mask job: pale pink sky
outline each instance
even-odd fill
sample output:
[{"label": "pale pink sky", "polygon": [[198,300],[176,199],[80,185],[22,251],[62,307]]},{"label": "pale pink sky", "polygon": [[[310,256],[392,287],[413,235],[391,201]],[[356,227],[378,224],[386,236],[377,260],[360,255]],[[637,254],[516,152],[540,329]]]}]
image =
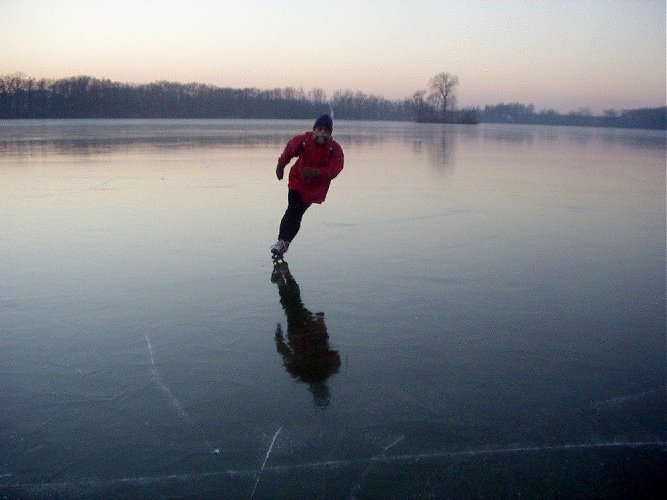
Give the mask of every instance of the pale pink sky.
[{"label": "pale pink sky", "polygon": [[125,82],[146,83],[159,80],[207,83],[220,86],[270,88],[283,87],[322,88],[330,95],[335,89],[350,89],[394,99],[408,98],[417,90],[425,88],[433,75],[445,71],[459,76],[458,106],[517,102],[566,111],[587,107],[595,111],[665,105],[665,2],[648,0],[525,0],[505,1],[483,0],[458,1],[428,0],[309,1],[209,0],[0,0],[0,75],[18,72],[38,78],[57,78],[82,74]]}]

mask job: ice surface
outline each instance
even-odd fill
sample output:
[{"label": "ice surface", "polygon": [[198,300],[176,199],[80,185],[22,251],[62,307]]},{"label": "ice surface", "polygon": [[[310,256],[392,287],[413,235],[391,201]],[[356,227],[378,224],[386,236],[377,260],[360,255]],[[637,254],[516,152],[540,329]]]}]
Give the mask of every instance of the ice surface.
[{"label": "ice surface", "polygon": [[0,122],[0,497],[102,497],[181,496],[325,498],[519,496],[633,496],[664,486],[665,454],[665,136],[661,132],[487,125],[468,127],[386,123],[336,122],[336,137],[345,149],[346,165],[323,205],[310,208],[286,258],[290,267],[276,271],[268,253],[287,201],[286,185],[274,179],[275,161],[288,137],[312,126],[308,121],[88,121]]}]

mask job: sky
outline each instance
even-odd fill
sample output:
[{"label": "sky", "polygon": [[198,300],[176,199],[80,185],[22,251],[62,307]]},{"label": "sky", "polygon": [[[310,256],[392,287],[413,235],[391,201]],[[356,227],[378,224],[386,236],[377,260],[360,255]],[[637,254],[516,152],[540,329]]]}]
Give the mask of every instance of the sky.
[{"label": "sky", "polygon": [[438,0],[131,0],[0,0],[0,76],[19,72],[31,77],[53,79],[81,75],[132,83],[148,83],[156,81],[195,82],[233,88],[322,88],[330,97],[335,90],[352,90],[396,100],[411,97],[416,91],[428,88],[430,78],[443,71],[458,76],[457,100],[459,107],[516,102],[565,112],[587,108],[595,112],[666,105],[666,0]]}]

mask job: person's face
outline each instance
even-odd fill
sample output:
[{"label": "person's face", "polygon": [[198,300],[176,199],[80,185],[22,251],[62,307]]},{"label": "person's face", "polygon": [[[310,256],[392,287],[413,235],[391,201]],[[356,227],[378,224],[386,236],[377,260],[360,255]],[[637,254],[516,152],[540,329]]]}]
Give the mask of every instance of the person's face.
[{"label": "person's face", "polygon": [[326,143],[331,137],[331,132],[324,127],[320,126],[313,130],[313,137],[316,143],[322,145]]}]

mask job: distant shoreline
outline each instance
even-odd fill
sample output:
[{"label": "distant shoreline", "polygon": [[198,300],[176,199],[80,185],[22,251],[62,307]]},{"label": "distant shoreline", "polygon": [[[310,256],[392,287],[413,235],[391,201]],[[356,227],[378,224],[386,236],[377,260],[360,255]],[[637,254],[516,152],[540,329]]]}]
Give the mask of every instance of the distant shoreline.
[{"label": "distant shoreline", "polygon": [[595,115],[585,108],[575,112],[562,114],[554,110],[535,110],[534,106],[515,103],[490,105],[474,108],[448,110],[444,119],[427,104],[409,99],[393,101],[380,97],[351,91],[336,91],[329,100],[320,89],[307,91],[292,88],[265,90],[250,88],[241,89],[216,87],[202,84],[184,84],[169,82],[159,82],[143,85],[133,85],[83,76],[54,80],[38,80],[20,75],[0,76],[0,119],[247,119],[310,119],[322,113],[334,111],[336,119],[363,121],[402,121],[406,122],[471,124],[489,123],[667,130],[667,106],[625,110],[606,109],[603,115]]},{"label": "distant shoreline", "polygon": [[[102,121],[126,120],[131,121],[169,120],[180,121],[195,120],[200,121],[231,120],[252,121],[257,120],[278,121],[283,120],[306,121],[311,120],[311,117],[290,118],[272,117],[268,118],[264,117],[250,118],[222,117],[218,118],[214,117],[207,117],[203,118],[197,117],[98,117],[49,117],[45,118],[41,117],[35,118],[31,117],[9,118],[0,117],[0,123],[5,123],[25,121],[75,121],[79,120]],[[484,125],[529,125],[549,127],[572,127],[641,130],[666,130],[666,127],[606,125],[567,123],[562,124],[556,123],[483,121],[470,123],[426,121],[408,120],[376,119],[349,119],[341,118],[339,120],[365,122],[397,122],[412,123],[428,125],[463,125],[467,126]]]}]

